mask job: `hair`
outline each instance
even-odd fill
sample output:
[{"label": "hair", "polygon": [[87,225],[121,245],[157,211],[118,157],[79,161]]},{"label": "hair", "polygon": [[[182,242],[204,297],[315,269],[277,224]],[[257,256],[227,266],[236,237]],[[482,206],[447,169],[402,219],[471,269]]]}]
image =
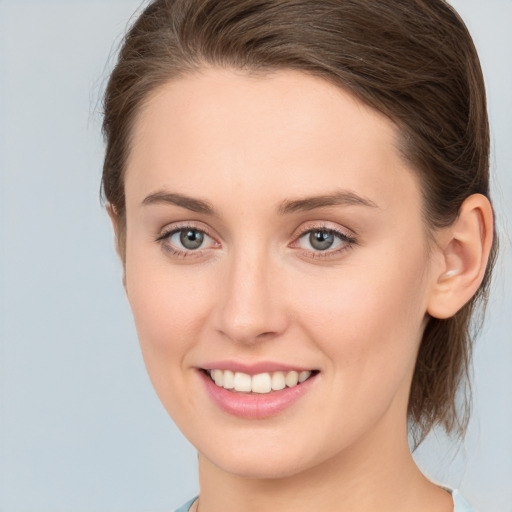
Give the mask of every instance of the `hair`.
[{"label": "hair", "polygon": [[[153,0],[140,14],[126,35],[105,92],[103,133],[107,142],[101,190],[118,220],[117,238],[118,250],[124,262],[126,220],[123,176],[130,151],[131,136],[138,114],[153,91],[169,81],[208,67],[232,68],[253,73],[265,73],[285,69],[298,70],[331,82],[391,119],[398,129],[401,154],[419,178],[423,195],[423,212],[428,234],[455,221],[462,203],[470,194],[479,193],[489,197],[489,133],[484,82],[477,53],[467,28],[454,9],[443,0],[255,0]],[[477,294],[450,319],[429,318],[419,350],[410,393],[407,416],[417,445],[434,426],[441,426],[449,433],[463,436],[468,422],[470,406],[469,376],[473,337],[481,323],[497,248],[495,238],[483,281]]]}]

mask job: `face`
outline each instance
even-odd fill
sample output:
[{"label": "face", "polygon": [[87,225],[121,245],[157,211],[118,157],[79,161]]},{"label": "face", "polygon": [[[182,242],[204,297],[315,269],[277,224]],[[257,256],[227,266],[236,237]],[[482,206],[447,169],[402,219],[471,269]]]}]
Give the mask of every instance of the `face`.
[{"label": "face", "polygon": [[406,436],[406,413],[409,388],[425,320],[429,286],[429,262],[426,233],[421,213],[421,193],[415,176],[399,156],[396,128],[389,120],[325,81],[294,71],[281,71],[261,77],[228,70],[211,69],[165,84],[151,96],[136,121],[125,180],[127,213],[126,286],[148,372],[162,403],[204,459],[226,472],[247,476],[272,477],[290,475],[333,461],[341,461],[379,446],[389,446]]}]

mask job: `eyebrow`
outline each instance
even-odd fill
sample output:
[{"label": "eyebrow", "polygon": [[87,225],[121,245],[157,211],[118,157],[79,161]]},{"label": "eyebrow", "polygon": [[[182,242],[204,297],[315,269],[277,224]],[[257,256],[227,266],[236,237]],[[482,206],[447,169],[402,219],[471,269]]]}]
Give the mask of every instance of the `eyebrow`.
[{"label": "eyebrow", "polygon": [[182,194],[165,192],[157,192],[147,196],[142,202],[143,205],[162,204],[171,204],[182,207],[197,213],[201,213],[210,215],[214,215],[215,211],[211,204],[206,201],[190,197]]},{"label": "eyebrow", "polygon": [[[350,191],[338,191],[334,193],[308,197],[301,199],[283,201],[278,208],[279,214],[288,214],[303,211],[308,211],[320,208],[334,206],[351,206],[355,205],[378,208],[377,204],[367,198],[364,198]],[[190,197],[182,194],[161,191],[148,195],[142,202],[143,205],[161,204],[171,204],[199,213],[210,215],[215,215],[215,211],[212,205],[206,201]]]},{"label": "eyebrow", "polygon": [[283,201],[279,208],[279,213],[286,214],[302,211],[307,211],[323,207],[338,206],[348,206],[359,205],[374,208],[378,208],[377,204],[368,198],[364,198],[354,193],[354,192],[342,190],[331,194],[308,197],[307,198],[287,201]]}]

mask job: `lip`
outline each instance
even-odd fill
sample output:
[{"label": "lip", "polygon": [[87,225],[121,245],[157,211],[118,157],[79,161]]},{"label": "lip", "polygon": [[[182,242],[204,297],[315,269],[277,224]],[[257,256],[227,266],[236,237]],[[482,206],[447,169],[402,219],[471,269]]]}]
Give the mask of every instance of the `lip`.
[{"label": "lip", "polygon": [[212,370],[216,369],[223,370],[230,370],[234,372],[241,372],[252,376],[261,373],[270,373],[278,371],[285,371],[283,372],[295,371],[299,372],[304,371],[310,371],[314,369],[310,368],[307,368],[274,362],[264,361],[253,363],[246,363],[226,360],[228,361],[219,361],[206,363],[205,365],[201,365],[201,369],[208,370]]},{"label": "lip", "polygon": [[[263,419],[278,415],[290,407],[308,392],[314,384],[317,379],[318,374],[314,374],[308,379],[302,383],[295,386],[264,394],[258,394],[237,392],[229,391],[216,385],[205,371],[198,369],[198,372],[210,397],[219,408],[228,414],[242,418],[253,419]],[[224,369],[217,366],[216,369]],[[278,369],[283,369],[282,365]],[[254,366],[250,368],[254,371]],[[227,370],[234,367],[230,366]]]}]

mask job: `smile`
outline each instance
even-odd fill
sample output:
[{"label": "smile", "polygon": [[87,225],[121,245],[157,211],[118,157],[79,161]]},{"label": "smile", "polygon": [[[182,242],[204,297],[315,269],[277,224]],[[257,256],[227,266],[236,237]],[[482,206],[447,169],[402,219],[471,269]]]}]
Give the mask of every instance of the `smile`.
[{"label": "smile", "polygon": [[[267,370],[275,370],[265,372],[256,366],[248,369],[251,373],[236,370],[242,370],[241,365],[233,365],[238,368],[227,369],[227,364],[222,364],[226,369],[212,368],[208,369],[198,369],[198,373],[211,400],[224,412],[237,417],[249,419],[262,419],[275,416],[290,408],[304,396],[310,394],[316,386],[320,372],[316,370],[292,369],[283,369],[276,365],[265,364]],[[269,368],[269,366],[277,366],[276,368]],[[259,373],[254,373],[255,369]]]},{"label": "smile", "polygon": [[252,376],[246,373],[240,372],[236,372],[229,370],[214,369],[206,371],[216,386],[237,392],[265,394],[275,391],[279,391],[288,388],[292,388],[304,382],[313,375],[314,371],[280,371],[259,373]]}]

